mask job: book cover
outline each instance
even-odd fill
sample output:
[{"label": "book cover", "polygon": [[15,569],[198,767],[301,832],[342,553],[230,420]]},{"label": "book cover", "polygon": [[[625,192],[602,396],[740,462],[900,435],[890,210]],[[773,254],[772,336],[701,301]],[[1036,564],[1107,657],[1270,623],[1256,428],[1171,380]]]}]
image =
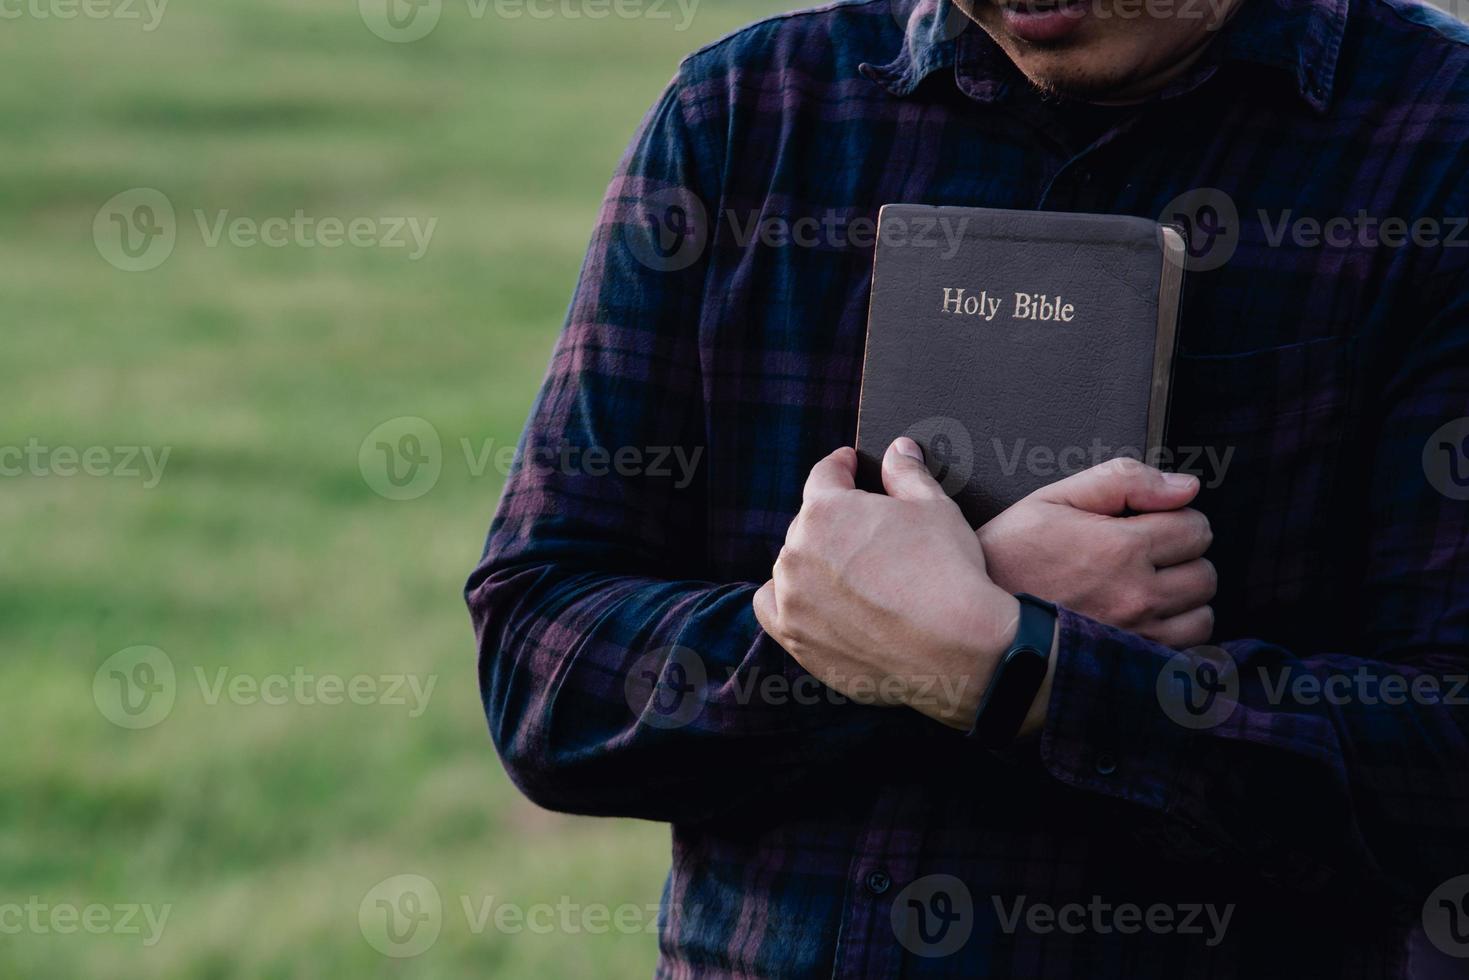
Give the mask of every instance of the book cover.
[{"label": "book cover", "polygon": [[1156,464],[1165,433],[1186,246],[1179,230],[1140,217],[891,204],[880,209],[858,423],[859,486],[880,491],[880,458],[893,439],[907,434],[922,446],[930,470],[976,527],[1039,487],[1119,455],[1130,455]]}]

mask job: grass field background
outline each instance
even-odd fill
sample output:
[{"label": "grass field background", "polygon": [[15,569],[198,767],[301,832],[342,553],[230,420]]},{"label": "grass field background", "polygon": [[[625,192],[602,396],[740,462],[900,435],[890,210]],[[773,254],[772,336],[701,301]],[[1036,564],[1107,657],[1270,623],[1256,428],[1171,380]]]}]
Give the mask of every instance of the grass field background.
[{"label": "grass field background", "polygon": [[[689,50],[786,4],[704,0],[681,31],[683,15],[592,18],[558,2],[548,19],[446,0],[433,32],[408,44],[375,36],[354,0],[173,0],[151,29],[145,4],[95,0],[91,16],[64,0],[27,0],[0,20],[0,46],[10,83],[0,89],[0,278],[5,306],[0,447],[30,448],[32,461],[0,478],[0,726],[0,978],[646,977],[656,957],[652,934],[601,926],[594,909],[656,903],[668,860],[664,826],[551,816],[519,798],[494,757],[478,705],[471,634],[459,594],[501,488],[492,453],[513,446],[559,325],[602,190],[634,125]],[[405,248],[211,243],[204,222],[289,217],[437,219],[422,258]],[[429,491],[402,501],[376,493],[358,452],[377,425],[403,416],[426,419],[442,442],[441,475]],[[93,226],[106,202],[137,187],[158,190],[175,211],[173,252],[154,269],[132,272],[109,265]],[[442,901],[437,941],[416,957],[393,958],[373,947],[359,918],[378,883],[404,873],[430,880]],[[144,728],[116,725],[104,697],[116,653],[141,645],[159,649],[174,672],[172,710]],[[247,690],[278,675],[319,695],[321,677],[368,678],[383,696],[367,703],[265,703]],[[495,927],[494,907],[569,906],[550,931]],[[393,675],[435,685],[422,712],[385,701]],[[125,465],[130,446],[170,453],[156,487]],[[137,932],[142,905],[169,914],[159,935]],[[108,927],[91,932],[67,917],[102,906]],[[71,474],[67,446],[107,475]]]}]

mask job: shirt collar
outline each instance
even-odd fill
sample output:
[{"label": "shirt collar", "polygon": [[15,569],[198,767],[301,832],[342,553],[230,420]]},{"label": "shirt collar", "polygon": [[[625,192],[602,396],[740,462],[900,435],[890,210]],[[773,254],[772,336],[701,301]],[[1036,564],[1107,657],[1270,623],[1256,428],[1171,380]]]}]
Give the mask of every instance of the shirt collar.
[{"label": "shirt collar", "polygon": [[[1301,98],[1316,111],[1324,111],[1332,96],[1342,36],[1346,25],[1349,0],[1242,0],[1242,5],[1192,73],[1160,96],[1179,95],[1198,86],[1227,62],[1244,62],[1280,70]],[[999,47],[948,0],[889,0],[904,32],[903,46],[892,61],[884,65],[862,64],[859,71],[899,97],[910,95],[927,76],[942,69],[953,68],[959,88],[977,101],[998,101],[1022,78]]]}]

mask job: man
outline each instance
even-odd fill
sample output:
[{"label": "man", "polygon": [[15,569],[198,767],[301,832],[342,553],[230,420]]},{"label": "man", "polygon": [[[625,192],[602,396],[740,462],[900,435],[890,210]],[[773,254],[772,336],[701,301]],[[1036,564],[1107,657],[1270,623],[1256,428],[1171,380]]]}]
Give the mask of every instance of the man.
[{"label": "man", "polygon": [[[1467,36],[1454,21],[1404,0],[1223,0],[893,7],[856,1],[770,19],[691,55],[644,123],[612,182],[571,309],[468,596],[480,645],[482,694],[495,744],[517,785],[547,808],[670,821],[674,848],[660,939],[662,976],[1326,977],[1431,975],[1468,956],[1469,765],[1463,678],[1469,665],[1469,565],[1461,453],[1469,452],[1469,88]],[[883,459],[884,495],[855,490],[853,442],[871,264],[871,217],[889,201],[1127,214],[1186,222],[1195,256],[1183,309],[1170,440],[1190,477],[1112,461],[1066,477],[972,532],[904,438]],[[1020,591],[1057,603],[1047,670],[1012,744],[994,751],[968,735],[999,659],[1016,641]]]}]

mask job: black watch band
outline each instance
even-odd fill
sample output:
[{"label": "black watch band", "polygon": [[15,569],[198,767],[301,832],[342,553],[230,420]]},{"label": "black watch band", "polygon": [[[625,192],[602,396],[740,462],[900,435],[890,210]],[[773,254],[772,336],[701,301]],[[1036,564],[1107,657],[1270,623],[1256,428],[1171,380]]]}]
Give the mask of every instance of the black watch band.
[{"label": "black watch band", "polygon": [[1020,593],[1015,596],[1020,604],[1019,626],[1014,640],[1002,656],[984,693],[969,737],[989,748],[1003,748],[1014,740],[1046,676],[1057,618],[1056,607],[1051,603],[1028,594]]}]

